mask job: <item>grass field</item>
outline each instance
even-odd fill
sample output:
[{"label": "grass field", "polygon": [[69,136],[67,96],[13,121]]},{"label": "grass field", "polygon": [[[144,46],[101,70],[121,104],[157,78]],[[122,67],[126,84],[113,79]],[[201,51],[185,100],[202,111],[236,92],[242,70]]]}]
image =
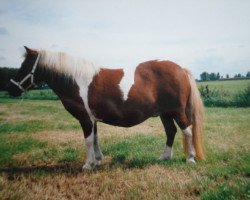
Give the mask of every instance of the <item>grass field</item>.
[{"label": "grass field", "polygon": [[199,162],[195,165],[190,165],[185,163],[181,145],[181,134],[179,130],[174,146],[174,158],[170,161],[162,162],[157,159],[163,151],[166,138],[159,118],[152,118],[141,124],[132,128],[120,128],[99,123],[98,127],[100,142],[105,158],[102,166],[90,172],[82,172],[81,168],[86,157],[85,148],[83,144],[83,135],[78,122],[66,112],[59,101],[17,100],[0,98],[0,199],[250,199],[250,126],[249,122],[250,116],[250,108],[206,108],[205,127],[205,148],[207,157],[206,161]]},{"label": "grass field", "polygon": [[228,95],[232,97],[232,96],[237,94],[239,91],[243,91],[246,87],[250,85],[250,79],[246,80],[239,80],[221,81],[214,81],[198,82],[198,86],[204,86],[208,85],[211,89],[217,89],[221,91],[225,91]]}]

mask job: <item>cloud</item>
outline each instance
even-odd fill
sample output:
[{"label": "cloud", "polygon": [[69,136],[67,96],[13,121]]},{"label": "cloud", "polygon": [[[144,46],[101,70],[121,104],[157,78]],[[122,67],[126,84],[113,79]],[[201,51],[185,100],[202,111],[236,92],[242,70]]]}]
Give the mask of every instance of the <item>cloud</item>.
[{"label": "cloud", "polygon": [[141,0],[135,1],[130,0],[124,1],[109,0],[105,1],[94,0],[90,1],[82,1],[78,0],[72,1],[49,0],[39,1],[19,0],[23,3],[16,4],[12,1],[0,1],[0,20],[1,26],[0,35],[6,35],[0,38],[1,47],[7,50],[3,53],[6,57],[2,64],[18,67],[21,61],[20,57],[21,51],[18,47],[26,45],[32,48],[41,48],[67,52],[73,55],[80,56],[102,65],[114,67],[133,66],[141,62],[152,59],[168,59],[192,70],[196,77],[204,71],[225,71],[226,67],[232,73],[240,71],[239,66],[250,66],[249,54],[250,50],[250,43],[249,39],[250,31],[250,14],[249,9],[250,1],[243,1],[225,0],[220,1],[212,0],[206,3],[193,0],[188,2],[180,1],[150,0],[146,2]]},{"label": "cloud", "polygon": [[6,28],[2,27],[0,27],[0,35],[7,35],[8,34],[8,30]]},{"label": "cloud", "polygon": [[55,50],[59,48],[59,45],[55,44],[53,44],[49,47],[54,50]]}]

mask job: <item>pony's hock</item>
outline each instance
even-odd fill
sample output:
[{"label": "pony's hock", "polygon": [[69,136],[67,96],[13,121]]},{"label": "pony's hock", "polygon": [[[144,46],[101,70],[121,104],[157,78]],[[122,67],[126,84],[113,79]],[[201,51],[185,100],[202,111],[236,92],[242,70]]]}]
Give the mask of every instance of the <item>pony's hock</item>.
[{"label": "pony's hock", "polygon": [[97,122],[100,121],[107,124],[124,127],[128,127],[136,125],[153,116],[160,116],[162,122],[167,136],[166,147],[160,159],[165,160],[171,159],[173,154],[172,147],[177,130],[174,122],[174,120],[183,131],[184,141],[184,148],[186,152],[187,162],[195,162],[195,159],[204,159],[202,147],[202,117],[203,105],[195,82],[188,70],[182,68],[178,65],[170,61],[158,60],[153,60],[141,63],[131,72],[123,68],[117,69],[102,68],[81,58],[74,57],[62,52],[52,52],[44,50],[36,50],[25,47],[26,51],[25,58],[20,69],[8,89],[9,93],[14,96],[18,96],[24,91],[30,89],[36,84],[46,82],[49,86],[58,96],[67,111],[79,121],[83,130],[87,152],[87,158],[83,170],[89,170],[100,164],[103,156],[98,143],[97,130]]}]

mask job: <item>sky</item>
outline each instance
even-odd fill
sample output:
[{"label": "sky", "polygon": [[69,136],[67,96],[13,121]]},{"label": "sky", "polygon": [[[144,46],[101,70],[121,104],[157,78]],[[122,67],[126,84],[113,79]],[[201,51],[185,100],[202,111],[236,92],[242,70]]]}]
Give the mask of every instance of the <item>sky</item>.
[{"label": "sky", "polygon": [[170,60],[186,68],[190,69],[197,79],[202,72],[218,72],[225,77],[227,73],[233,77],[237,72],[245,75],[250,69],[250,0],[244,0],[144,0],[35,0],[0,0],[0,66],[19,68],[23,59],[24,45],[32,48],[66,52],[72,55],[80,56],[101,66],[116,68],[132,68],[142,62],[153,59],[163,59]]}]

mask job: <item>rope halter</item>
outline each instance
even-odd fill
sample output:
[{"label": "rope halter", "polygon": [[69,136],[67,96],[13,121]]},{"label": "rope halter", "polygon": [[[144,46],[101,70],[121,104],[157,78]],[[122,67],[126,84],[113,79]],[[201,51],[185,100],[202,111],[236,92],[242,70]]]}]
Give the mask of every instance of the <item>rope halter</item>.
[{"label": "rope halter", "polygon": [[[19,82],[14,81],[16,80],[10,79],[11,83],[12,83],[17,86],[20,90],[24,92],[33,86],[37,85],[34,82],[34,73],[36,69],[40,58],[40,54],[38,54],[37,58],[32,68],[32,71],[27,75]],[[22,85],[25,81],[29,79],[29,77],[31,82],[25,89]]]}]

